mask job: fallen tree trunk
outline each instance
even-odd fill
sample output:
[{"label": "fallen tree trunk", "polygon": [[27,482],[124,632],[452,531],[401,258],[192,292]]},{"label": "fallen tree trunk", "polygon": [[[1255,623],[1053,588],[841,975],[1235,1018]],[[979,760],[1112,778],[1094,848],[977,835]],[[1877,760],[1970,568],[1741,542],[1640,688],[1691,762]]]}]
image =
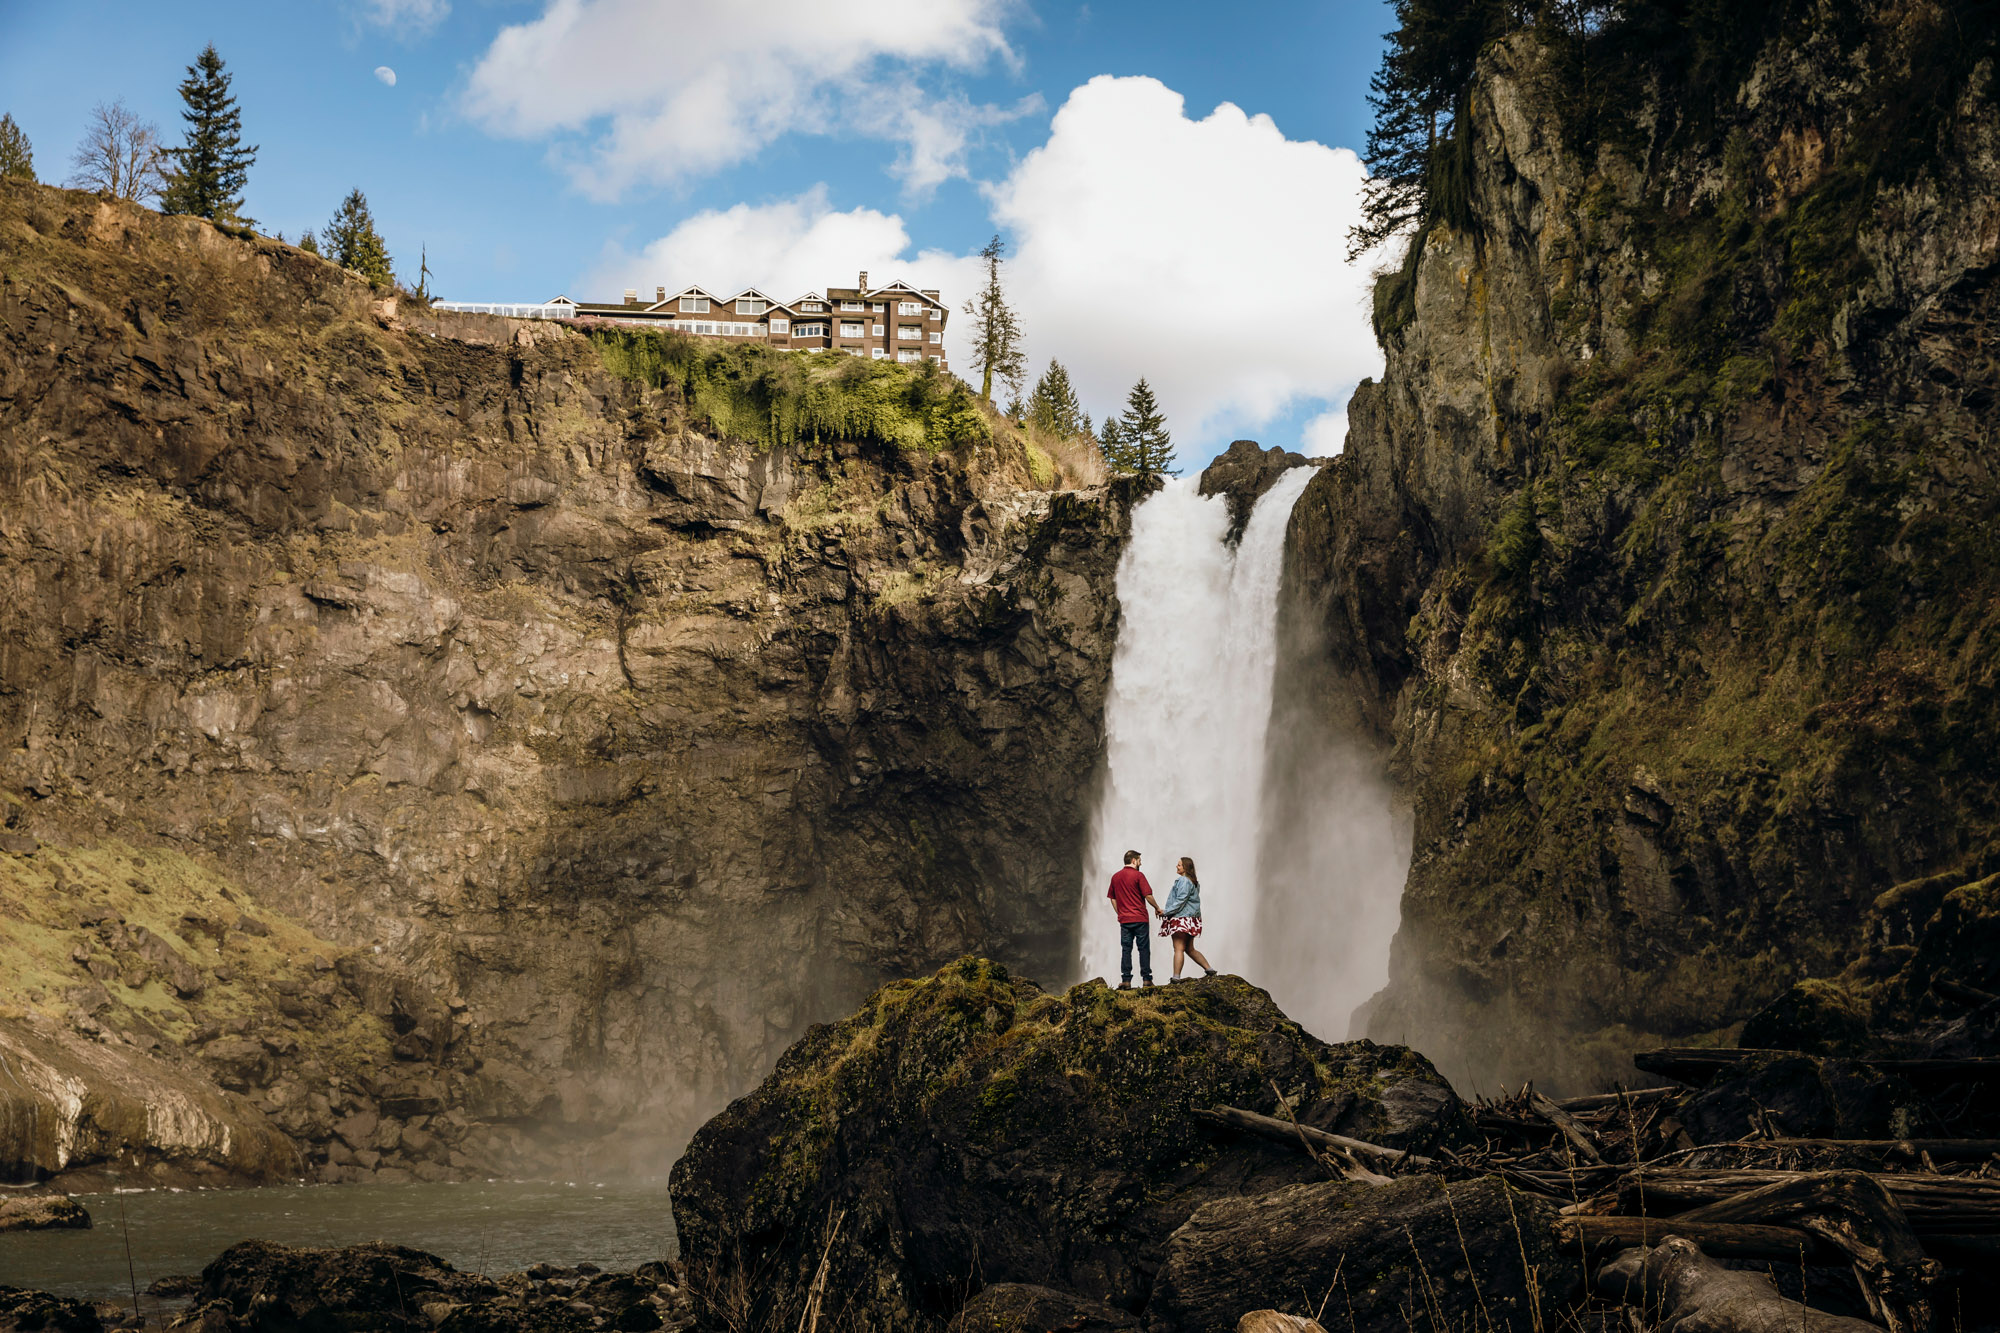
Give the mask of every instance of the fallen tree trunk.
[{"label": "fallen tree trunk", "polygon": [[[1756,1061],[1778,1058],[1815,1058],[1804,1052],[1775,1049],[1713,1048],[1668,1048],[1637,1052],[1632,1059],[1637,1068],[1699,1086]],[[1934,1081],[1984,1080],[2000,1077],[2000,1058],[1967,1057],[1963,1058],[1901,1058],[1857,1059],[1850,1061],[1913,1080]]]},{"label": "fallen tree trunk", "polygon": [[1596,1110],[1614,1106],[1630,1105],[1635,1108],[1652,1104],[1683,1091],[1678,1085],[1589,1095],[1555,1100],[1555,1104],[1563,1110],[1571,1112]]},{"label": "fallen tree trunk", "polygon": [[1602,1164],[1604,1160],[1591,1137],[1572,1116],[1547,1097],[1537,1092],[1530,1095],[1530,1106],[1534,1111],[1558,1130],[1564,1136],[1583,1159],[1595,1164]]},{"label": "fallen tree trunk", "polygon": [[1895,1154],[1915,1158],[1924,1153],[1939,1161],[1979,1161],[2000,1153],[2000,1139],[1857,1139],[1775,1138],[1766,1140],[1751,1140],[1703,1146],[1745,1149],[1776,1149],[1875,1152],[1885,1156]]},{"label": "fallen tree trunk", "polygon": [[1199,1117],[1266,1138],[1290,1147],[1299,1147],[1301,1138],[1313,1146],[1343,1151],[1385,1163],[1427,1167],[1436,1165],[1435,1159],[1302,1125],[1234,1107],[1218,1106],[1206,1112],[1196,1112]]},{"label": "fallen tree trunk", "polygon": [[[1864,1173],[1887,1192],[1917,1235],[1968,1235],[2000,1233],[2000,1179],[1937,1176],[1912,1173]],[[1774,1170],[1720,1170],[1647,1167],[1627,1173],[1619,1182],[1619,1201],[1623,1211],[1648,1215],[1674,1215],[1783,1182],[1804,1179],[1815,1173]]]},{"label": "fallen tree trunk", "polygon": [[1649,1250],[1671,1236],[1681,1236],[1696,1243],[1703,1252],[1717,1257],[1815,1264],[1847,1264],[1846,1253],[1830,1249],[1813,1233],[1794,1227],[1695,1221],[1645,1217],[1571,1215],[1558,1219],[1553,1225],[1559,1240],[1580,1245],[1589,1254],[1636,1247]]},{"label": "fallen tree trunk", "polygon": [[1814,1234],[1829,1247],[1847,1253],[1874,1316],[1893,1333],[1926,1333],[1931,1323],[1930,1291],[1942,1267],[1926,1254],[1905,1216],[1882,1183],[1861,1172],[1836,1171],[1799,1176],[1747,1191],[1688,1212],[1674,1220],[1680,1224],[1720,1223],[1788,1225]]},{"label": "fallen tree trunk", "polygon": [[1639,1308],[1650,1327],[1688,1333],[1882,1333],[1881,1327],[1856,1318],[1827,1314],[1781,1296],[1769,1277],[1757,1272],[1727,1269],[1704,1254],[1693,1241],[1676,1235],[1650,1250],[1631,1249],[1600,1267],[1594,1282],[1597,1292],[1605,1298]]}]

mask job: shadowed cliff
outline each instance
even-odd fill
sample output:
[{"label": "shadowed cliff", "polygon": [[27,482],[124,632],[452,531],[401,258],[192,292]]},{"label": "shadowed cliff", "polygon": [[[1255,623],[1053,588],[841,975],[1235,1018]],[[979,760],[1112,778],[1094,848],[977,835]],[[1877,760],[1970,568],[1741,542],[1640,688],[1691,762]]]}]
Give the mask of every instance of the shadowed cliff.
[{"label": "shadowed cliff", "polygon": [[[1626,53],[1618,80],[1524,31],[1486,48],[1462,118],[1468,224],[1428,226],[1376,295],[1387,371],[1355,394],[1346,451],[1299,502],[1290,535],[1281,702],[1384,749],[1415,812],[1413,858],[1389,985],[1373,1010],[1369,1034],[1419,1046],[1463,1087],[1536,1079],[1573,1088],[1630,1072],[1624,1052],[1653,1041],[1717,1040],[1800,977],[1837,972],[1861,944],[1876,895],[1923,875],[1964,883],[1995,836],[2000,780],[2000,546],[1995,546],[2000,228],[2000,143],[1990,6],[1898,4],[1756,10],[1726,82],[1700,101],[1663,58]],[[1622,89],[1593,124],[1578,120],[1589,87]]]}]

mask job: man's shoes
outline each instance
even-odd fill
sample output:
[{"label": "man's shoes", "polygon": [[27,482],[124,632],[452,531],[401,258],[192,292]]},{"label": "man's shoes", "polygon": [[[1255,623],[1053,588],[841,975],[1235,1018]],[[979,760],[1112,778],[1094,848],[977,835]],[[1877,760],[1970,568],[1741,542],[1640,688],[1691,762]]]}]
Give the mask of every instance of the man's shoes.
[{"label": "man's shoes", "polygon": [[1132,984],[1128,979],[1120,983],[1116,989],[1121,990],[1128,990],[1132,989]]},{"label": "man's shoes", "polygon": [[1142,983],[1143,988],[1152,988],[1155,984],[1151,978],[1145,978]]}]

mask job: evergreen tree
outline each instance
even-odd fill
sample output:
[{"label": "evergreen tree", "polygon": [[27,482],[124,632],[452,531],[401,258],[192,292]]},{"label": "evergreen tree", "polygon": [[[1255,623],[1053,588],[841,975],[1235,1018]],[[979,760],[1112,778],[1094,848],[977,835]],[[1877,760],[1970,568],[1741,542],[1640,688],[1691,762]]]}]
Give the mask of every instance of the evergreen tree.
[{"label": "evergreen tree", "polygon": [[1033,391],[1028,405],[1028,420],[1044,434],[1066,439],[1087,430],[1087,421],[1066,370],[1060,362],[1052,359]]},{"label": "evergreen tree", "polygon": [[12,118],[11,113],[0,114],[0,177],[35,180],[32,149],[29,139]]},{"label": "evergreen tree", "polygon": [[979,253],[986,266],[986,284],[977,297],[967,303],[963,311],[975,320],[971,364],[982,372],[981,397],[991,404],[993,384],[996,377],[1009,384],[1018,396],[1025,371],[1025,354],[1022,348],[1022,333],[1017,315],[1006,302],[1000,279],[1004,243],[997,234]]},{"label": "evergreen tree", "polygon": [[1004,415],[1018,424],[1022,422],[1025,415],[1024,406],[1017,392],[1010,400],[1004,410]]},{"label": "evergreen tree", "polygon": [[1102,422],[1099,437],[1100,452],[1107,466],[1114,471],[1128,472],[1133,470],[1132,459],[1116,415],[1107,413]]},{"label": "evergreen tree", "polygon": [[1128,460],[1126,470],[1148,476],[1175,472],[1173,451],[1164,416],[1146,379],[1142,376],[1129,393],[1126,409],[1119,423],[1121,446]]},{"label": "evergreen tree", "polygon": [[185,145],[168,151],[176,165],[161,195],[163,210],[228,222],[249,223],[241,214],[247,170],[254,162],[258,147],[242,145],[240,109],[229,91],[231,79],[212,43],[204,49],[178,89],[187,106],[182,115],[188,126]]},{"label": "evergreen tree", "polygon": [[343,267],[355,270],[378,286],[393,282],[392,264],[384,242],[375,228],[365,195],[358,187],[350,193],[325,229],[326,256]]},{"label": "evergreen tree", "polygon": [[298,249],[317,256],[321,253],[317,239],[312,229],[307,229],[302,235],[298,243]]}]

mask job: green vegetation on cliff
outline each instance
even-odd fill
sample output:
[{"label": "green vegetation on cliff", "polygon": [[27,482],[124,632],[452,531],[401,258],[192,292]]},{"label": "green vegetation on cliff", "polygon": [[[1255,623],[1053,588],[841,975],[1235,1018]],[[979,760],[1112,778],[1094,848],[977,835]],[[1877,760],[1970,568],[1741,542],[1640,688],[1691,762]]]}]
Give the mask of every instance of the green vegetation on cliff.
[{"label": "green vegetation on cliff", "polygon": [[610,373],[647,387],[672,389],[718,434],[756,442],[767,448],[828,439],[876,440],[911,451],[928,452],[990,442],[994,434],[971,389],[929,361],[908,365],[840,356],[814,356],[750,345],[724,344],[683,334],[602,326],[588,330]]}]

